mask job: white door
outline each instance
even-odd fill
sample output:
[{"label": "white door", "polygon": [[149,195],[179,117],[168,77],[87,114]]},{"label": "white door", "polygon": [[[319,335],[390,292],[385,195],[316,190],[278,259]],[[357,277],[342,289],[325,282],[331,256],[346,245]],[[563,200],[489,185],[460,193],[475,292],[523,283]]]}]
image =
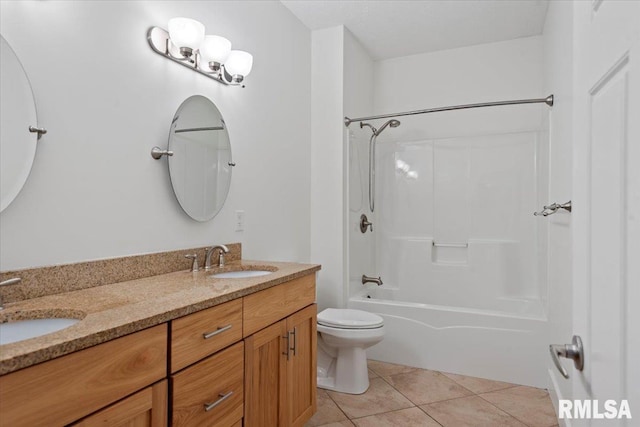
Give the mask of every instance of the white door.
[{"label": "white door", "polygon": [[575,44],[574,81],[574,121],[573,238],[573,270],[574,333],[582,337],[585,353],[583,372],[572,369],[574,399],[599,399],[601,409],[604,401],[628,399],[633,420],[572,420],[570,425],[640,426],[640,25],[640,0],[579,0],[574,2],[574,38]]}]

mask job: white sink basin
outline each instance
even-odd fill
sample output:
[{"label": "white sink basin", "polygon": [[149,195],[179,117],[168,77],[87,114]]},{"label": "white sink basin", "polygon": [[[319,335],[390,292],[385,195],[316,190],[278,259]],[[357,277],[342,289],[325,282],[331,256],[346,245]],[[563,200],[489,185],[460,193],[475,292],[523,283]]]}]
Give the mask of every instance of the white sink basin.
[{"label": "white sink basin", "polygon": [[73,325],[80,321],[79,319],[69,318],[47,318],[43,319],[39,319],[19,320],[7,323],[0,323],[0,345],[2,345],[24,340],[44,335],[64,329]]},{"label": "white sink basin", "polygon": [[214,278],[244,278],[257,277],[267,275],[273,273],[272,271],[262,270],[244,270],[242,271],[235,271],[219,273],[211,275]]}]

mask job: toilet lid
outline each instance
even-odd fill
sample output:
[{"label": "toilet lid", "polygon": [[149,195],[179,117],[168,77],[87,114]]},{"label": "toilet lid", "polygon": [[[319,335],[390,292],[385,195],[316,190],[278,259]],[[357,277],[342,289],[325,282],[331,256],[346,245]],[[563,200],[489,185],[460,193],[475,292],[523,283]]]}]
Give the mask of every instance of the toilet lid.
[{"label": "toilet lid", "polygon": [[317,322],[321,325],[337,328],[346,329],[366,329],[377,328],[383,326],[383,318],[375,314],[359,310],[347,309],[337,309],[329,308],[324,310],[317,315]]}]

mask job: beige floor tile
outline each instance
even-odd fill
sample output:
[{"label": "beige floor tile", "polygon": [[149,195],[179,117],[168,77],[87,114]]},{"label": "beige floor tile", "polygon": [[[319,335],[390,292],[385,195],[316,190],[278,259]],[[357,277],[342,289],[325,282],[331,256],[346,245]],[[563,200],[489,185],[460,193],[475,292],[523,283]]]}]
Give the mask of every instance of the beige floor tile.
[{"label": "beige floor tile", "polygon": [[546,390],[531,387],[521,386],[488,393],[478,395],[504,411],[510,414],[531,427],[546,427],[551,426],[558,422],[553,405]]},{"label": "beige floor tile", "polygon": [[330,423],[343,421],[347,419],[346,415],[342,412],[332,399],[327,395],[326,391],[319,389],[317,391],[317,413],[307,422],[306,426],[313,427],[325,425]]},{"label": "beige floor tile", "polygon": [[414,407],[412,408],[404,409],[366,417],[353,420],[354,424],[359,427],[440,427],[440,425],[418,408]]},{"label": "beige floor tile", "polygon": [[[347,420],[345,421],[335,422],[327,424],[322,425],[321,427],[353,427],[354,425],[351,421]],[[307,427],[310,425],[308,424],[304,426]]]},{"label": "beige floor tile", "polygon": [[413,406],[410,401],[395,390],[381,378],[375,378],[370,381],[370,387],[364,394],[358,395],[345,394],[331,391],[326,392],[337,403],[340,408],[350,419],[363,417],[390,411],[406,408]]},{"label": "beige floor tile", "polygon": [[442,372],[443,374],[474,393],[481,393],[495,391],[517,386],[517,384],[508,383],[475,377],[461,375]]},{"label": "beige floor tile", "polygon": [[466,396],[474,394],[440,373],[435,371],[423,370],[414,370],[412,372],[384,377],[393,387],[417,405],[421,405]]},{"label": "beige floor tile", "polygon": [[378,375],[384,377],[397,374],[410,372],[418,368],[415,368],[403,365],[389,363],[372,360],[368,360],[368,368]]},{"label": "beige floor tile", "polygon": [[368,375],[369,379],[375,378],[379,377],[379,375],[375,373],[375,372],[370,369],[368,369]]},{"label": "beige floor tile", "polygon": [[496,427],[500,426],[509,427],[525,427],[527,426],[510,415],[477,396],[472,396],[434,403],[420,407],[444,427]]}]

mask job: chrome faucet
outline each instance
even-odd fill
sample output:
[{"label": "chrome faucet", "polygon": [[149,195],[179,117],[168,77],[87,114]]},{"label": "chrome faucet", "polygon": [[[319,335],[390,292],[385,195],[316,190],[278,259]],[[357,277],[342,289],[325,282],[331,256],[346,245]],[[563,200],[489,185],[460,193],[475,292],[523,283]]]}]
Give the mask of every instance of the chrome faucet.
[{"label": "chrome faucet", "polygon": [[224,255],[230,252],[226,245],[217,245],[212,247],[207,248],[205,258],[205,271],[209,271],[213,268],[211,264],[211,258],[216,249],[220,249],[218,267],[225,267],[225,260]]},{"label": "chrome faucet", "polygon": [[[21,282],[22,279],[20,278],[14,278],[10,279],[0,282],[0,286],[12,285]],[[1,295],[0,296],[0,310],[2,310],[4,308],[3,303],[3,299]]]},{"label": "chrome faucet", "polygon": [[374,277],[370,277],[363,274],[362,277],[362,283],[363,285],[370,282],[372,283],[376,283],[379,286],[383,285],[383,283],[381,279],[381,277],[376,278]]}]

